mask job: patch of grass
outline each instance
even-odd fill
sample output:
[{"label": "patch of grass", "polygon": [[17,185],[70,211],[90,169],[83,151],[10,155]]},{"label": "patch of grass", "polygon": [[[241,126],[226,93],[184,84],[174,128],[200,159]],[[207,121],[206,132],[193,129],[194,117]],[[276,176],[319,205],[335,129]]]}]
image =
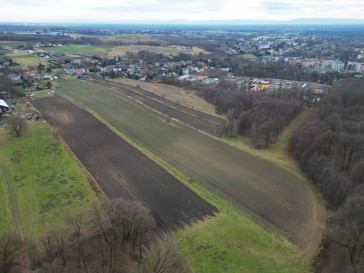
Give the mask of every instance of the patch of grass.
[{"label": "patch of grass", "polygon": [[80,54],[85,55],[92,55],[98,53],[104,53],[104,55],[106,51],[111,50],[112,47],[108,46],[102,46],[82,45],[65,45],[67,46],[55,47],[45,47],[43,48],[47,50],[66,54],[72,54],[76,55]]},{"label": "patch of grass", "polygon": [[54,96],[55,93],[52,92],[52,89],[44,89],[46,90],[41,90],[30,92],[30,94],[33,94],[32,99],[34,99],[44,97]]},{"label": "patch of grass", "polygon": [[116,41],[131,42],[129,43],[135,42],[139,42],[160,41],[160,40],[153,38],[150,36],[146,34],[124,34],[120,35],[114,36],[106,40],[107,41]]},{"label": "patch of grass", "polygon": [[277,142],[271,146],[268,150],[273,153],[286,153],[287,151],[288,144],[292,131],[298,126],[299,126],[309,111],[309,108],[304,108],[300,113],[288,126],[282,133],[279,138]]},{"label": "patch of grass", "polygon": [[197,55],[201,53],[205,54],[210,53],[202,49],[195,47],[192,48],[192,52],[184,49],[180,50],[170,47],[147,46],[144,45],[132,45],[128,46],[120,46],[114,47],[111,51],[107,52],[107,56],[110,57],[121,56],[125,56],[127,52],[131,52],[136,53],[143,50],[165,55],[177,55],[180,53],[190,54],[193,55]]},{"label": "patch of grass", "polygon": [[[12,221],[11,219],[10,208],[8,212],[8,210],[9,206],[7,190],[6,191],[5,183],[3,180],[2,174],[0,174],[0,223],[0,232],[5,230],[9,230],[12,226]],[[0,135],[3,134],[3,133],[5,129],[4,128],[0,128]]]},{"label": "patch of grass", "polygon": [[251,53],[246,54],[238,55],[239,56],[243,58],[256,58],[257,56]]},{"label": "patch of grass", "polygon": [[197,223],[178,232],[174,235],[179,245],[181,250],[193,271],[201,273],[220,272],[247,272],[251,273],[256,272],[277,273],[309,272],[309,261],[301,259],[299,255],[300,250],[287,241],[279,239],[251,221],[251,220],[237,213],[229,214],[222,212],[215,217],[207,219],[203,222]]},{"label": "patch of grass", "polygon": [[[29,131],[20,137],[12,137],[8,136],[6,140],[2,139],[0,146],[0,154],[12,180],[15,193],[25,234],[29,236],[33,236],[38,234],[46,228],[58,225],[64,223],[65,219],[76,211],[87,207],[92,201],[97,200],[96,195],[93,190],[88,181],[87,176],[83,170],[56,139],[53,138],[51,130],[49,126],[41,122],[29,121]],[[4,208],[0,207],[0,213]]]},{"label": "patch of grass", "polygon": [[48,63],[47,61],[43,59],[38,57],[31,54],[8,54],[7,56],[9,57],[15,62],[19,64],[21,64],[27,67],[30,66],[34,66],[39,65],[40,62],[43,65],[47,65]]},{"label": "patch of grass", "polygon": [[119,82],[136,87],[140,86],[139,87],[160,96],[177,103],[194,109],[200,111],[207,113],[211,115],[215,115],[215,107],[207,102],[202,98],[196,95],[194,90],[181,88],[173,85],[158,83],[144,82],[137,80],[126,78],[117,78],[112,81]]}]

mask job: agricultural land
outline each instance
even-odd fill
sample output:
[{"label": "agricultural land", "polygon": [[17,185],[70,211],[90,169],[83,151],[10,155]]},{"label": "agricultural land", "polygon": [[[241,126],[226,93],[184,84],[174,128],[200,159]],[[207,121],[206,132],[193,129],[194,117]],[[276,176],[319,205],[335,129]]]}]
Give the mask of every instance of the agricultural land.
[{"label": "agricultural land", "polygon": [[226,121],[223,119],[200,112],[173,102],[141,88],[137,88],[105,80],[95,79],[90,81],[91,82],[111,89],[119,93],[124,94],[159,112],[168,117],[180,120],[184,123],[208,133],[221,137],[225,129]]},{"label": "agricultural land", "polygon": [[47,65],[48,63],[47,61],[43,59],[38,57],[31,54],[8,54],[7,56],[11,58],[13,61],[26,67],[31,66],[39,65],[40,62],[43,65]]},{"label": "agricultural land", "polygon": [[145,107],[122,94],[82,81],[68,80],[60,81],[62,92],[73,97],[98,114],[112,126],[166,162],[171,166],[187,175],[192,180],[213,192],[217,189],[231,198],[233,203],[239,206],[255,217],[255,219],[271,227],[276,227],[299,245],[306,246],[316,242],[317,238],[316,227],[317,223],[316,200],[307,181],[271,163],[239,150],[212,137],[199,132],[178,122],[165,122],[165,117]]},{"label": "agricultural land", "polygon": [[[1,24],[0,33],[0,268],[11,272],[144,272],[253,273],[364,272],[363,244],[364,232],[364,107],[364,38],[362,27],[345,20],[339,29],[330,19],[326,25],[295,24],[306,20],[296,19],[286,25],[244,25],[206,21],[202,24],[169,24],[160,17],[157,24],[136,24],[98,24],[99,14],[93,24]],[[16,250],[13,257],[5,255],[7,245]],[[14,126],[15,122],[26,127],[20,134]],[[128,12],[129,8],[121,7],[113,12]],[[157,11],[162,15],[167,6]]]},{"label": "agricultural land", "polygon": [[204,216],[213,215],[216,209],[181,183],[170,174],[139,151],[121,138],[102,123],[86,111],[79,108],[65,99],[57,97],[34,100],[32,104],[48,118],[53,126],[66,142],[71,149],[96,180],[108,198],[122,198],[142,201],[149,209],[156,220],[159,227],[163,230],[170,230],[183,227],[183,224],[188,224],[193,220],[202,220]]},{"label": "agricultural land", "polygon": [[[280,238],[264,229],[255,223],[245,214],[233,207],[222,192],[209,190],[204,185],[172,168],[167,165],[167,169],[186,183],[196,192],[205,199],[218,208],[219,213],[212,217],[205,217],[203,221],[197,221],[173,234],[182,252],[192,269],[196,272],[242,272],[242,270],[249,272],[310,272],[310,255],[307,255],[305,248],[301,249],[282,237]],[[127,178],[133,177],[129,181],[138,181],[135,176],[137,172],[133,168],[146,162],[132,156],[132,161],[129,156],[134,154],[128,149],[115,148],[115,143],[106,137],[107,141],[95,141],[94,133],[99,131],[100,127],[93,124],[96,120],[90,117],[86,119],[84,115],[89,116],[84,110],[78,109],[67,101],[55,97],[36,100],[31,102],[44,111],[48,112],[53,127],[57,128],[57,117],[63,125],[64,134],[74,133],[77,138],[83,138],[87,147],[93,147],[97,143],[103,142],[102,150],[97,153],[96,159],[87,152],[85,158],[80,155],[82,161],[88,158],[90,163],[106,161],[104,156],[108,154],[119,165],[125,166]],[[203,207],[195,202],[191,205],[187,201],[190,217],[192,212],[203,211]],[[106,193],[106,188],[111,185],[109,180],[100,179],[100,185]],[[148,184],[142,183],[144,195],[156,187],[148,188]],[[120,194],[116,189],[123,187],[113,185],[111,195]],[[135,143],[140,150],[145,150],[145,146],[142,142]],[[163,206],[158,209],[166,211],[166,203],[168,199],[164,198]],[[99,172],[101,168],[92,168],[86,165],[89,170]],[[77,132],[80,128],[89,132],[88,134]],[[70,112],[77,113],[77,118],[71,118]],[[150,181],[150,176],[147,180],[144,174],[141,181]],[[73,145],[80,146],[81,141],[75,141]],[[89,85],[81,81],[75,82],[77,88],[78,83]],[[174,200],[168,207],[172,207],[176,205]],[[89,141],[93,141],[92,145],[85,140],[86,135]],[[118,183],[122,182],[121,177],[117,177]],[[69,139],[65,138],[67,143],[73,143]],[[131,188],[136,187],[135,183],[131,183]],[[70,81],[61,81],[61,84],[67,83]],[[108,174],[115,173],[107,169]],[[97,128],[93,133],[90,128]],[[178,218],[173,213],[174,221]],[[177,122],[174,126],[182,126]],[[105,133],[101,129],[104,140]],[[160,190],[166,188],[159,185]],[[100,178],[97,174],[93,173],[95,177]],[[124,150],[127,156],[122,156]],[[92,126],[89,119],[93,119]],[[124,160],[128,158],[129,164]],[[59,111],[59,105],[63,110]]]},{"label": "agricultural land", "polygon": [[66,46],[50,47],[45,47],[44,49],[51,51],[67,54],[72,55],[99,55],[106,54],[106,50],[107,51],[111,50],[111,47],[107,46],[101,46],[81,45],[64,45]]},{"label": "agricultural land", "polygon": [[129,45],[127,46],[121,46],[113,47],[111,50],[107,52],[107,57],[123,56],[127,53],[125,52],[131,52],[136,53],[140,51],[148,51],[153,52],[158,54],[169,55],[177,55],[180,53],[195,55],[197,55],[201,53],[203,54],[207,54],[208,52],[204,50],[197,47],[193,47],[191,51],[189,51],[185,49],[177,49],[173,47],[161,47],[157,46],[135,45]]},{"label": "agricultural land", "polygon": [[215,115],[215,107],[207,102],[201,97],[196,95],[196,91],[191,89],[182,88],[172,85],[160,83],[154,83],[139,81],[133,79],[125,78],[119,78],[115,79],[112,79],[112,81],[135,87],[138,87],[174,102],[182,105],[211,115]]},{"label": "agricultural land", "polygon": [[157,42],[162,42],[159,40],[151,37],[151,36],[144,34],[123,34],[121,35],[117,35],[110,38],[106,39],[106,41],[120,41],[129,43],[142,42],[148,42],[152,41]]}]

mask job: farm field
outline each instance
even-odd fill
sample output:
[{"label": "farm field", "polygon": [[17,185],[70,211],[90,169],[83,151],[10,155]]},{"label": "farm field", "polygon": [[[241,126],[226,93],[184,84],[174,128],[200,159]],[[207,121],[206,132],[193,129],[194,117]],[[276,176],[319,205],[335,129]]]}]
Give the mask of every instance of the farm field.
[{"label": "farm field", "polygon": [[117,92],[119,92],[137,100],[147,106],[169,117],[177,119],[193,127],[216,136],[221,137],[225,129],[226,123],[224,119],[209,115],[181,105],[154,94],[141,88],[138,88],[118,83],[100,79],[95,79],[90,82],[112,89]]},{"label": "farm field", "polygon": [[[31,237],[36,235],[48,228],[64,222],[68,216],[78,210],[83,209],[90,205],[97,197],[88,180],[86,173],[68,153],[65,149],[52,135],[51,127],[43,123],[33,121],[29,121],[29,130],[23,135],[19,137],[12,137],[8,135],[4,128],[0,128],[0,156],[10,176],[14,190],[18,207],[24,234]],[[7,195],[3,181],[1,176],[0,180],[1,182],[0,193],[1,198],[0,205],[0,230],[6,230],[12,229],[11,216]]]},{"label": "farm field", "polygon": [[124,198],[142,201],[148,207],[155,218],[159,227],[164,230],[171,230],[178,228],[195,220],[201,220],[204,216],[212,215],[217,210],[207,202],[142,153],[120,137],[88,112],[79,108],[61,97],[52,97],[50,98],[43,98],[32,101],[34,106],[48,117],[52,125],[62,137],[74,153],[96,180],[108,198]]},{"label": "farm field", "polygon": [[135,42],[142,42],[157,41],[162,42],[159,40],[151,37],[151,36],[144,34],[123,34],[121,35],[114,36],[105,40],[108,41],[118,41],[134,43]]},{"label": "farm field", "polygon": [[177,55],[180,53],[195,55],[197,55],[201,53],[205,54],[210,53],[204,50],[197,47],[193,47],[191,52],[190,51],[183,49],[180,50],[175,48],[169,47],[150,46],[142,45],[130,45],[126,46],[120,46],[114,47],[109,51],[107,52],[107,56],[110,57],[121,56],[125,56],[127,52],[131,52],[136,53],[143,50],[165,55]]},{"label": "farm field", "polygon": [[38,57],[31,54],[8,54],[7,57],[9,57],[15,62],[19,64],[21,64],[27,67],[28,66],[32,66],[39,65],[40,62],[43,65],[47,65],[48,63],[47,61],[43,59]]},{"label": "farm field", "polygon": [[215,115],[215,106],[206,102],[204,99],[195,94],[195,90],[181,88],[173,85],[158,83],[145,82],[137,80],[126,78],[118,78],[110,80],[131,86],[135,87],[139,86],[143,89],[177,103],[185,106],[211,115]]},{"label": "farm field", "polygon": [[60,84],[64,93],[73,97],[97,113],[111,125],[160,158],[198,183],[213,191],[219,190],[232,198],[234,202],[253,216],[255,220],[276,231],[275,227],[284,232],[291,240],[304,247],[317,243],[318,216],[316,209],[317,204],[314,196],[307,181],[269,162],[242,151],[178,122],[173,121],[166,123],[164,117],[157,113],[144,107],[131,99],[115,92],[83,81],[69,80],[60,80]]},{"label": "farm field", "polygon": [[107,54],[105,52],[109,50],[113,47],[106,46],[102,46],[82,45],[64,45],[66,46],[56,47],[44,47],[45,50],[52,51],[66,54],[75,55],[92,55],[102,53],[103,55]]},{"label": "farm field", "polygon": [[241,55],[237,55],[240,56],[244,58],[256,58],[257,56],[251,53],[247,54],[243,54]]}]

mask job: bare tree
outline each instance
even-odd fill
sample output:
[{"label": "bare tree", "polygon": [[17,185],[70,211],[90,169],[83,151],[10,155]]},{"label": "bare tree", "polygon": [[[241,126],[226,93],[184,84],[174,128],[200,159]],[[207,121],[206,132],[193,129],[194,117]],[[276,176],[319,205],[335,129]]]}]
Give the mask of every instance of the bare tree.
[{"label": "bare tree", "polygon": [[70,237],[69,239],[73,240],[73,251],[75,254],[77,258],[79,268],[81,268],[81,263],[86,273],[90,272],[89,271],[87,265],[88,252],[87,245],[87,239],[86,235],[88,227],[88,223],[86,218],[84,214],[82,213],[78,213],[70,218],[68,222],[68,225],[70,229]]},{"label": "bare tree", "polygon": [[17,137],[21,135],[27,128],[27,124],[25,119],[21,117],[20,113],[16,114],[18,115],[12,115],[8,118],[6,120],[7,126],[8,124],[8,129],[11,133],[15,133],[15,134]]},{"label": "bare tree", "polygon": [[31,264],[30,265],[32,269],[38,268],[42,267],[41,255],[40,250],[38,246],[36,238],[26,239],[26,246],[25,248],[27,256],[30,260]]},{"label": "bare tree", "polygon": [[174,240],[170,236],[165,235],[155,244],[153,246],[150,252],[150,262],[146,268],[145,272],[161,273],[181,273],[190,272],[190,270],[186,263],[186,262],[181,254],[178,250],[178,248]]},{"label": "bare tree", "polygon": [[14,233],[7,232],[0,235],[0,272],[3,273],[7,273],[12,272],[13,269],[19,261],[20,255],[21,255],[22,243],[21,239],[17,237]]}]

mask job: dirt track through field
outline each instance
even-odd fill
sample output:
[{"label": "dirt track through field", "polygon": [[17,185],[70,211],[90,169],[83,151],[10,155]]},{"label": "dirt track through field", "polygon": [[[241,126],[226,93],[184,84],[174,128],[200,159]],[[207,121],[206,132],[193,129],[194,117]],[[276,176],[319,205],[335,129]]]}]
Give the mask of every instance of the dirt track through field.
[{"label": "dirt track through field", "polygon": [[121,138],[110,129],[85,110],[81,109],[63,98],[55,97],[51,98],[44,98],[33,101],[32,104],[41,112],[48,117],[51,124],[62,137],[73,152],[96,180],[108,198],[125,198],[142,201],[151,211],[156,220],[159,227],[164,230],[173,230],[191,222],[209,215],[213,215],[216,209],[139,151]]},{"label": "dirt track through field", "polygon": [[8,200],[10,205],[10,209],[12,217],[13,224],[14,230],[15,233],[22,238],[24,238],[23,228],[22,225],[19,211],[15,194],[12,181],[4,164],[0,157],[0,176],[2,176],[7,190],[8,196]]},{"label": "dirt track through field", "polygon": [[208,133],[216,136],[221,137],[224,131],[226,124],[225,120],[184,106],[176,103],[145,90],[124,84],[101,79],[93,79],[91,82],[121,93],[133,98],[151,108],[163,114],[181,121],[184,123]]}]

